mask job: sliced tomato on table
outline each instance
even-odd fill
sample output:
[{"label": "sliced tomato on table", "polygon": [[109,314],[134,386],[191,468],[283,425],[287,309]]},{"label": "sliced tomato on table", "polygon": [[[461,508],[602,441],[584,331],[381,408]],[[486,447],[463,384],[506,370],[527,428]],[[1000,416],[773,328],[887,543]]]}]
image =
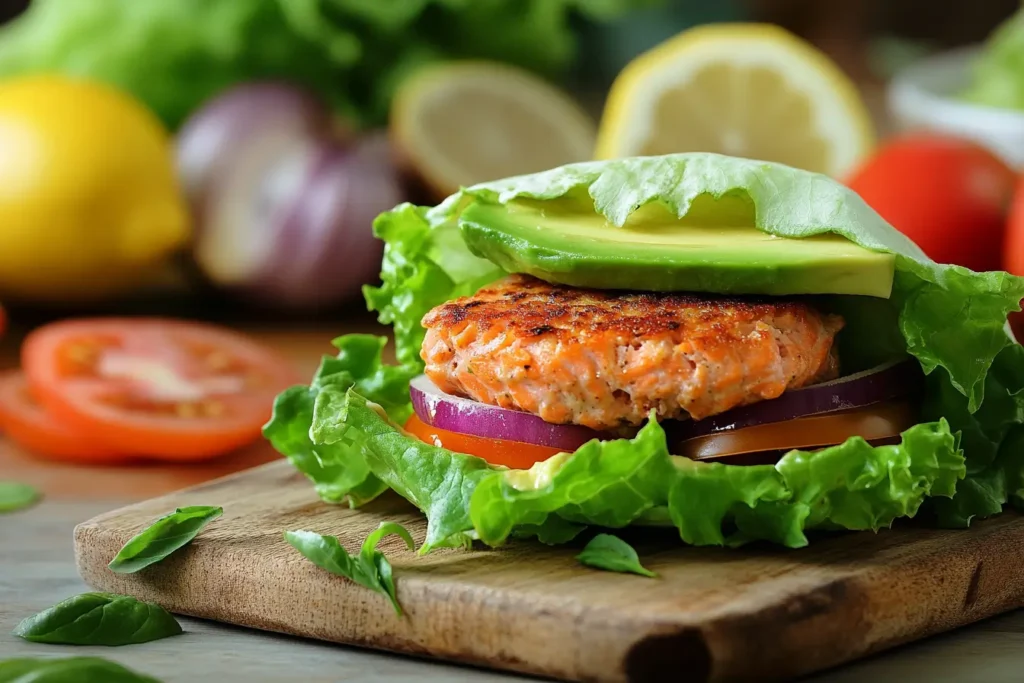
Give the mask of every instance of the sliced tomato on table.
[{"label": "sliced tomato on table", "polygon": [[91,463],[104,462],[117,462],[125,460],[125,455],[54,418],[45,412],[32,396],[24,377],[20,372],[11,372],[0,376],[0,426],[7,437],[33,454],[50,458]]},{"label": "sliced tomato on table", "polygon": [[440,429],[426,424],[414,414],[405,425],[405,430],[422,441],[459,453],[476,456],[496,465],[500,465],[515,469],[527,469],[535,464],[561,452],[558,448],[506,440],[486,438]]},{"label": "sliced tomato on table", "polygon": [[262,425],[269,419],[275,394],[300,380],[290,362],[270,350],[240,334],[211,325],[159,319],[106,319],[75,319],[44,326],[28,336],[22,348],[22,366],[33,396],[53,418],[122,452],[164,459],[193,460],[214,457],[258,439]]}]

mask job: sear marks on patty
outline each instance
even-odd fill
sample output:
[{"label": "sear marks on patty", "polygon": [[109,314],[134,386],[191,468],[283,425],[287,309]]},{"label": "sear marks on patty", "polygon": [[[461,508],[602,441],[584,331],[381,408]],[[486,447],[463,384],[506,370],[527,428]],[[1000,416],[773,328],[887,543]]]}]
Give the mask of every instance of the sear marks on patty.
[{"label": "sear marks on patty", "polygon": [[511,275],[469,296],[437,306],[421,321],[428,331],[421,351],[428,377],[444,392],[534,414],[551,423],[583,425],[601,430],[641,424],[653,408],[661,419],[693,417],[699,419],[745,404],[780,396],[784,391],[838,376],[838,364],[832,341],[843,325],[841,317],[822,314],[805,303],[781,300],[733,298],[694,294],[671,294],[588,290],[550,284],[529,276]]}]

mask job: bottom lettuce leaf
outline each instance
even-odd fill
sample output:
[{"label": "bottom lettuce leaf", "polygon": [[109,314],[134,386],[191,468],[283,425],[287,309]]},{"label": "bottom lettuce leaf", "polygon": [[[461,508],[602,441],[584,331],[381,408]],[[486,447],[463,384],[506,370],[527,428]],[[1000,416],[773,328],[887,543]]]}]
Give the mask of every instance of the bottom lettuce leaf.
[{"label": "bottom lettuce leaf", "polygon": [[336,357],[324,357],[310,386],[293,386],[276,397],[271,420],[264,426],[263,433],[277,451],[286,456],[295,467],[312,481],[320,498],[329,503],[339,503],[347,499],[351,507],[358,507],[383,493],[389,487],[372,473],[359,448],[340,439],[332,443],[313,443],[310,434],[316,403],[322,391],[327,388],[345,391],[354,387],[386,409],[390,418],[400,422],[413,413],[408,391],[409,381],[418,373],[418,369],[384,365],[381,354],[387,341],[385,337],[352,334],[335,340],[334,345],[339,351]]},{"label": "bottom lettuce leaf", "polygon": [[958,439],[944,419],[914,426],[903,433],[901,444],[875,447],[856,436],[837,446],[814,452],[790,451],[777,465],[741,466],[698,462],[670,455],[662,426],[651,419],[635,438],[585,444],[573,454],[560,454],[527,470],[509,470],[420,441],[398,428],[384,408],[336,384],[322,387],[316,401],[310,433],[314,448],[344,446],[353,463],[364,462],[375,477],[421,509],[428,519],[428,534],[421,553],[437,547],[467,545],[474,537],[496,546],[513,536],[535,536],[548,543],[568,542],[585,524],[614,528],[634,524],[673,524],[684,542],[696,545],[733,545],[753,540],[765,540],[792,547],[807,545],[807,529],[876,530],[890,525],[897,517],[913,517],[928,496],[952,496],[966,471]]},{"label": "bottom lettuce leaf", "polygon": [[315,442],[333,442],[342,435],[352,448],[359,448],[374,475],[424,512],[428,520],[428,531],[420,552],[424,553],[436,547],[467,546],[475,536],[469,517],[469,501],[478,482],[496,471],[485,461],[476,457],[455,453],[411,437],[393,424],[380,406],[370,402],[351,389],[343,394],[334,389],[327,389],[318,401],[311,434]]},{"label": "bottom lettuce leaf", "polygon": [[940,526],[952,528],[967,528],[974,518],[983,518],[1001,513],[1006,502],[1021,508],[1021,498],[1017,493],[1023,473],[1021,429],[1024,421],[1024,346],[1008,342],[996,357],[985,379],[982,408],[974,413],[969,412],[966,398],[952,387],[947,374],[940,370],[929,376],[924,405],[925,416],[945,415],[953,430],[961,434],[962,447],[968,455],[966,477],[958,483],[955,496],[951,499],[937,499],[930,502]]}]

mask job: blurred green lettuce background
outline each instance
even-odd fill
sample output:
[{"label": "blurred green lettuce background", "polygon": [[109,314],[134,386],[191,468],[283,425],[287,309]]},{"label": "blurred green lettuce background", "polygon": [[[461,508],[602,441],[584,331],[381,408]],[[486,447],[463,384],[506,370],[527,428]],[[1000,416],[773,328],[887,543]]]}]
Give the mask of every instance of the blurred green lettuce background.
[{"label": "blurred green lettuce background", "polygon": [[[735,18],[732,2],[698,2],[685,8],[659,0],[86,0],[34,0],[28,10],[0,31],[0,77],[49,70],[98,79],[122,87],[150,106],[174,130],[202,102],[232,84],[258,79],[282,79],[304,85],[324,96],[338,111],[360,125],[374,125],[385,120],[390,97],[400,79],[412,69],[430,61],[451,58],[482,58],[512,63],[557,80],[572,75],[581,35],[590,47],[583,60],[585,80],[601,81],[636,53],[686,26],[703,21]],[[626,21],[614,30],[585,29],[618,20]]]}]

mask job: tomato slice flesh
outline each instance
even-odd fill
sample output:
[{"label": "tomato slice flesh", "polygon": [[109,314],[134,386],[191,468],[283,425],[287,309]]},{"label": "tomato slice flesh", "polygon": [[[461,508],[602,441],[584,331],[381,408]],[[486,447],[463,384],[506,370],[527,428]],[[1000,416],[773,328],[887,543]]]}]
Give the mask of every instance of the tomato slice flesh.
[{"label": "tomato slice flesh", "polygon": [[807,417],[782,422],[757,425],[737,430],[712,434],[683,441],[673,450],[678,454],[699,460],[723,458],[767,451],[788,451],[794,449],[815,449],[843,443],[851,436],[858,435],[869,441],[879,441],[895,437],[916,423],[916,411],[907,402],[886,402],[860,409]]},{"label": "tomato slice flesh", "polygon": [[107,463],[121,462],[127,458],[123,453],[48,415],[32,396],[24,377],[19,371],[0,376],[0,424],[6,436],[31,454],[47,458],[74,462]]},{"label": "tomato slice flesh", "polygon": [[228,330],[209,325],[157,319],[115,319],[69,320],[48,325],[30,334],[22,348],[22,362],[30,388],[47,412],[75,428],[119,449],[136,455],[175,460],[198,460],[220,455],[259,438],[261,427],[269,419],[275,395],[300,380],[290,363],[260,344]]},{"label": "tomato slice flesh", "polygon": [[537,462],[545,460],[561,452],[558,448],[505,440],[484,438],[440,429],[426,424],[414,414],[405,425],[405,430],[420,440],[456,452],[479,457],[495,465],[500,465],[513,469],[528,469]]}]

